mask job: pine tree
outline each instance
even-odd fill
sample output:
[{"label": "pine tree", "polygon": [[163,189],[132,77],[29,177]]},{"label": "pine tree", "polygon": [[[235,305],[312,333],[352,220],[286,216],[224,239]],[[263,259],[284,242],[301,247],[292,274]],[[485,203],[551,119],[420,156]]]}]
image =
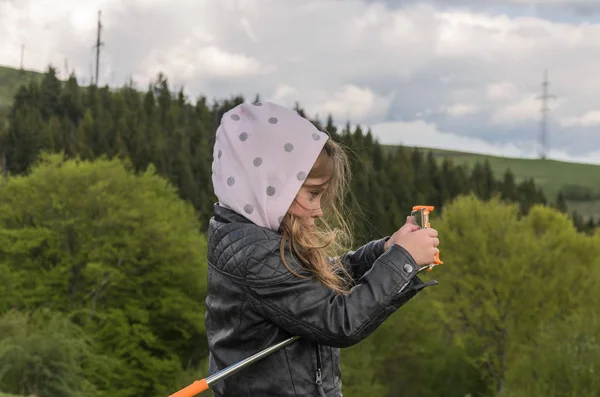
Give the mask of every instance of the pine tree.
[{"label": "pine tree", "polygon": [[61,93],[61,84],[56,75],[56,70],[54,67],[50,66],[44,76],[41,83],[41,106],[40,108],[41,114],[44,120],[48,120],[53,115],[59,115],[61,110],[61,105],[60,101]]},{"label": "pine tree", "polygon": [[562,191],[562,190],[558,192],[556,200],[555,207],[558,210],[563,213],[567,213],[568,209],[564,195]]},{"label": "pine tree", "polygon": [[336,140],[336,141],[340,139],[337,133],[337,128],[334,123],[333,118],[331,114],[329,114],[327,118],[327,123],[325,127],[326,131],[328,132],[332,139]]},{"label": "pine tree", "polygon": [[514,202],[519,200],[519,196],[517,186],[515,182],[515,178],[513,172],[509,169],[507,169],[504,174],[502,182],[500,185],[500,189],[501,197],[504,201]]},{"label": "pine tree", "polygon": [[6,151],[8,140],[8,123],[0,115],[0,178],[6,179],[8,176],[7,162]]},{"label": "pine tree", "polygon": [[591,216],[590,216],[584,227],[586,233],[589,234],[593,234],[594,231],[596,227],[596,223],[593,217]]}]

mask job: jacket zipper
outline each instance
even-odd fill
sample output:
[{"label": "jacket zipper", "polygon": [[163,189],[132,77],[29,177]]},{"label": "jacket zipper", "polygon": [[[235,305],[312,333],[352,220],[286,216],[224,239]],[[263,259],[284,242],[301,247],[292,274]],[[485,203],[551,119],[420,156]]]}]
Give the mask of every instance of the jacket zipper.
[{"label": "jacket zipper", "polygon": [[327,397],[324,391],[322,384],[322,368],[321,355],[318,342],[315,344],[316,348],[317,368],[316,379],[316,383],[318,392],[320,397]]},{"label": "jacket zipper", "polygon": [[318,344],[315,344],[316,352],[317,363],[316,382],[317,386],[322,384],[322,367],[321,356],[319,346]]}]

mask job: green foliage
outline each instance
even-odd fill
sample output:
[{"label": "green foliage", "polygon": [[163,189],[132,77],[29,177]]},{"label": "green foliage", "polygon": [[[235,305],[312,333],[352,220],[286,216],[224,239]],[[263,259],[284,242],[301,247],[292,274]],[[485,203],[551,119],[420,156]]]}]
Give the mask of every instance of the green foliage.
[{"label": "green foliage", "polygon": [[41,80],[43,74],[27,70],[20,70],[8,67],[0,66],[0,109],[8,107],[12,104],[15,94],[22,85],[27,85],[30,80]]},{"label": "green foliage", "polygon": [[115,362],[98,387],[110,391],[110,396],[167,395],[175,386],[174,382],[185,367],[199,365],[206,355],[203,302],[206,290],[206,240],[198,231],[200,226],[192,207],[177,197],[176,189],[150,169],[136,177],[118,160],[98,159],[94,162],[66,160],[60,155],[43,156],[32,168],[28,175],[10,178],[0,190],[0,268],[6,288],[0,289],[0,313],[13,309],[29,311],[46,308],[65,313],[95,341],[100,352],[106,352]]},{"label": "green foliage", "polygon": [[591,299],[598,284],[598,277],[589,277],[590,267],[597,269],[600,248],[593,240],[578,233],[566,216],[550,208],[535,205],[527,216],[520,218],[518,206],[503,204],[495,198],[486,204],[470,196],[455,201],[445,208],[443,220],[436,225],[443,239],[440,257],[451,266],[441,265],[438,277],[444,280],[438,291],[441,300],[437,303],[441,317],[458,344],[471,348],[470,360],[481,369],[481,373],[490,385],[492,394],[501,395],[506,385],[507,373],[523,353],[522,347],[535,342],[544,326],[548,324],[560,325],[566,320],[567,314],[578,310],[586,300]]},{"label": "green foliage", "polygon": [[566,184],[562,189],[562,193],[565,199],[576,201],[585,201],[600,200],[600,189],[589,186],[585,186],[573,184]]},{"label": "green foliage", "polygon": [[442,264],[431,273],[420,273],[422,279],[433,277],[441,283],[427,290],[413,302],[396,313],[370,338],[343,352],[345,395],[428,396],[501,396],[505,397],[595,395],[598,389],[597,373],[600,360],[598,317],[594,303],[598,301],[598,286],[600,279],[600,231],[591,237],[578,233],[566,215],[552,208],[535,205],[525,217],[517,204],[506,203],[495,197],[486,202],[471,194],[446,203],[443,216],[431,224],[440,231]]},{"label": "green foliage", "polygon": [[98,396],[98,390],[92,382],[106,367],[108,360],[98,355],[92,343],[81,328],[71,322],[64,314],[42,309],[31,314],[14,311],[6,312],[0,319],[0,389],[22,395],[35,395],[40,397],[61,396],[70,397]]},{"label": "green foliage", "polygon": [[[435,307],[436,294],[429,290],[396,313],[368,339],[349,349],[354,355],[347,353],[342,356],[356,358],[346,366],[356,366],[361,370],[348,381],[344,371],[345,385],[351,384],[353,393],[349,396],[372,395],[393,397],[398,395],[432,397],[442,395],[460,397],[486,389],[486,385],[475,366],[468,359],[468,347],[453,344],[451,335],[446,333]],[[362,394],[360,389],[375,384],[386,385],[385,393],[374,394],[366,393]],[[365,374],[374,378],[363,380]],[[367,366],[362,363],[367,359]]]},{"label": "green foliage", "polygon": [[546,324],[542,328],[534,344],[521,346],[521,355],[512,366],[509,375],[509,382],[511,386],[506,395],[510,397],[541,396],[572,396],[591,397],[597,395],[600,388],[600,378],[598,374],[600,370],[600,318],[596,309],[589,308],[569,314],[564,321]]},{"label": "green foliage", "polygon": [[[570,184],[588,187],[594,190],[600,185],[600,166],[591,164],[574,163],[552,160],[528,159],[504,157],[439,149],[420,149],[431,152],[440,162],[447,158],[452,160],[456,164],[465,165],[470,171],[478,163],[488,162],[496,178],[501,178],[507,170],[511,171],[517,183],[527,179],[533,179],[537,187],[541,187],[547,197],[555,197],[564,186]],[[394,151],[396,146],[383,146],[384,151]]]}]

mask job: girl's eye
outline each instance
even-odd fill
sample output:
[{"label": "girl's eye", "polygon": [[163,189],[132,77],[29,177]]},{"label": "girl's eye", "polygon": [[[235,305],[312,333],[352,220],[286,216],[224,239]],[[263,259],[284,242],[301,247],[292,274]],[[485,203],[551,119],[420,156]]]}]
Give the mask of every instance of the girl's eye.
[{"label": "girl's eye", "polygon": [[312,199],[313,198],[315,198],[321,193],[317,191],[315,191],[311,192]]}]

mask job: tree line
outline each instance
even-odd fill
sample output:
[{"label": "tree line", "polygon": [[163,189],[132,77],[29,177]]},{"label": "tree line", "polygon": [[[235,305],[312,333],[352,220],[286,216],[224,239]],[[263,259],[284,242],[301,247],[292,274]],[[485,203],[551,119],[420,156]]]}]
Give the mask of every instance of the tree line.
[{"label": "tree line", "polygon": [[[241,95],[211,103],[202,95],[192,104],[181,90],[173,93],[165,76],[160,73],[144,93],[138,90],[132,81],[117,90],[98,86],[80,87],[74,74],[65,83],[57,79],[55,68],[49,67],[40,82],[33,80],[17,92],[5,123],[0,155],[5,172],[15,175],[25,173],[41,152],[63,152],[70,158],[94,159],[100,157],[128,159],[137,173],[145,170],[151,162],[159,173],[175,185],[183,199],[191,202],[198,213],[202,224],[206,225],[216,198],[212,190],[210,175],[215,132],[223,113],[245,100]],[[470,169],[446,158],[441,163],[431,152],[399,146],[390,151],[375,140],[370,129],[365,132],[360,125],[352,129],[349,122],[339,130],[330,115],[324,122],[317,117],[310,118],[297,103],[296,109],[316,125],[327,129],[331,136],[350,149],[354,176],[352,186],[357,203],[363,212],[355,227],[360,242],[394,230],[414,204],[428,203],[438,208],[436,215],[441,215],[445,201],[472,192],[485,201],[496,195],[509,202],[517,202],[523,215],[535,204],[549,204],[566,213],[565,195],[561,192],[552,203],[531,178],[516,184],[514,175],[508,168],[502,179],[496,179],[488,162],[478,162]],[[596,226],[592,218],[586,224],[576,212],[572,218],[578,230],[591,232]]]}]

